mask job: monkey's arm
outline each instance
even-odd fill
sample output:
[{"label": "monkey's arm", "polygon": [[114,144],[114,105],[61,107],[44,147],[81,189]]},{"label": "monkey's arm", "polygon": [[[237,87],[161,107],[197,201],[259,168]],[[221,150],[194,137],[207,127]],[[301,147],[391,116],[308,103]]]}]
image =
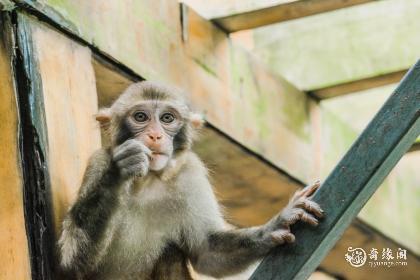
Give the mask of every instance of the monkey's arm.
[{"label": "monkey's arm", "polygon": [[262,226],[250,228],[211,232],[201,247],[192,256],[191,261],[195,269],[201,273],[217,277],[221,277],[238,273],[247,268],[250,264],[266,255],[271,249],[280,244],[294,242],[295,238],[291,232],[289,226],[301,220],[312,225],[318,225],[318,219],[324,214],[319,206],[308,197],[319,187],[319,182],[296,193],[283,211],[268,222]]},{"label": "monkey's arm", "polygon": [[116,208],[117,202],[115,193],[122,181],[119,171],[113,162],[110,150],[101,149],[92,155],[89,161],[78,197],[76,201],[69,211],[63,223],[63,228],[59,243],[61,254],[61,263],[64,268],[68,270],[79,270],[84,271],[89,269],[95,263],[94,258],[96,251],[95,245],[101,238],[107,225],[110,216]]},{"label": "monkey's arm", "polygon": [[130,139],[113,149],[101,149],[92,155],[89,161],[78,197],[76,201],[69,211],[63,222],[63,228],[61,236],[58,243],[61,251],[61,265],[67,270],[76,270],[81,273],[90,272],[100,260],[97,257],[98,251],[101,246],[97,246],[104,236],[108,227],[108,221],[118,206],[118,196],[117,192],[120,188],[120,186],[135,176],[143,176],[148,172],[149,166],[149,160],[147,155],[151,151],[138,141]]}]

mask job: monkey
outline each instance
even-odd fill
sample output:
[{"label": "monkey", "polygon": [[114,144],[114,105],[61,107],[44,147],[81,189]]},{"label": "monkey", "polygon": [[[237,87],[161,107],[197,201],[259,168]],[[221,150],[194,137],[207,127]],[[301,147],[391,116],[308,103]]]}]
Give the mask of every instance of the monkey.
[{"label": "monkey", "polygon": [[191,148],[197,132],[203,125],[203,119],[191,110],[181,91],[157,82],[144,81],[131,84],[114,102],[110,107],[99,110],[96,119],[109,138],[109,144],[95,152],[90,158],[76,199],[69,209],[62,223],[62,230],[58,242],[61,269],[76,279],[191,279],[190,266],[198,273],[218,278],[237,274],[267,254],[271,249],[282,244],[295,242],[295,237],[289,227],[299,221],[317,226],[324,213],[320,206],[312,200],[312,195],[320,186],[319,181],[295,193],[285,208],[263,225],[247,228],[234,228],[228,227],[209,181],[208,170]]}]

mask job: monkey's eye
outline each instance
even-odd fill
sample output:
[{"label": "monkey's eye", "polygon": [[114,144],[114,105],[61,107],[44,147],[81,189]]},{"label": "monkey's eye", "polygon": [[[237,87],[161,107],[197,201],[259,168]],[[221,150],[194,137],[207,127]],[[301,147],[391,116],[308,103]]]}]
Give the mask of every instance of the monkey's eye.
[{"label": "monkey's eye", "polygon": [[147,114],[143,112],[136,112],[135,114],[134,112],[133,118],[138,122],[144,122],[148,120],[149,120],[149,118]]},{"label": "monkey's eye", "polygon": [[171,113],[164,113],[160,118],[161,121],[165,123],[171,123],[175,120],[175,116]]}]

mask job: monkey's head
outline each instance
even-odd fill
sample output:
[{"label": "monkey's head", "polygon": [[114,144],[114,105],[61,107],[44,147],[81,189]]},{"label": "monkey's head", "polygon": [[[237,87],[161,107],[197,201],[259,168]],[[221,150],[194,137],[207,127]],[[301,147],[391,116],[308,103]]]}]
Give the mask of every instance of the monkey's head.
[{"label": "monkey's head", "polygon": [[104,108],[100,110],[96,117],[100,124],[110,138],[111,145],[115,147],[130,139],[137,139],[150,149],[152,153],[150,164],[150,170],[159,171],[166,167],[170,159],[178,153],[185,150],[190,149],[194,134],[194,130],[202,126],[203,121],[200,115],[192,113],[186,102],[184,101],[182,92],[155,82],[144,81],[130,85],[109,108]]}]

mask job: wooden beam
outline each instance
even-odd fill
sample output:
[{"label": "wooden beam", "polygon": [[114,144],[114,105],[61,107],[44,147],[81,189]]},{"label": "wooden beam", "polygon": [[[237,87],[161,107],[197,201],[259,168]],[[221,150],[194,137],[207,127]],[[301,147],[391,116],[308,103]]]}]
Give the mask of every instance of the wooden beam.
[{"label": "wooden beam", "polygon": [[[102,56],[148,80],[158,80],[185,90],[192,105],[197,110],[204,113],[209,122],[255,152],[302,181],[308,181],[312,171],[312,147],[309,128],[310,120],[306,107],[311,98],[282,78],[273,74],[253,56],[241,48],[231,43],[228,35],[190,9],[185,6],[183,15],[184,31],[189,34],[182,40],[179,3],[175,1],[137,1],[137,6],[123,5],[119,2],[111,2],[106,7],[101,0],[91,0],[89,5],[82,5],[70,0],[61,1],[43,0],[37,1],[15,0],[19,8],[24,10],[64,32],[73,39],[83,43]],[[130,26],[138,26],[126,37],[127,31]],[[74,13],[59,13],[71,9]],[[93,11],[97,17],[88,17]],[[118,40],[111,34],[118,34]],[[106,19],[113,17],[112,23]]]},{"label": "wooden beam", "polygon": [[115,99],[132,83],[139,80],[135,77],[125,74],[124,72],[103,60],[102,58],[96,55],[92,54],[94,58],[92,61],[92,65],[95,73],[96,87],[98,94],[98,103],[99,107],[103,107],[110,106]]},{"label": "wooden beam", "polygon": [[339,96],[360,91],[382,86],[394,83],[396,83],[401,80],[408,70],[403,70],[376,76],[362,79],[345,83],[327,87],[313,90],[309,91],[308,94],[317,99],[325,99]]},{"label": "wooden beam", "polygon": [[420,143],[416,142],[410,147],[411,148],[407,151],[409,152],[413,152],[420,151]]},{"label": "wooden beam", "polygon": [[328,253],[363,206],[375,191],[382,181],[412,144],[420,133],[420,61],[418,61],[405,77],[402,82],[340,162],[328,177],[314,197],[314,200],[320,203],[326,212],[326,217],[318,228],[312,228],[299,224],[292,228],[298,242],[289,246],[279,247],[266,257],[250,279],[306,279]]},{"label": "wooden beam", "polygon": [[[367,4],[310,17],[304,18],[241,33],[252,33],[248,40],[254,54],[275,72],[281,75],[302,90],[308,91],[393,72],[410,68],[417,60],[419,56],[418,49],[420,42],[420,36],[409,36],[405,34],[416,34],[418,28],[412,23],[417,21],[420,8],[420,2],[415,0],[395,1],[378,1]],[[388,18],[389,12],[393,11],[393,16]],[[378,51],[378,45],[381,49],[387,51]]]},{"label": "wooden beam", "polygon": [[43,94],[37,58],[34,54],[34,44],[32,34],[28,22],[22,20],[21,15],[13,12],[11,17],[14,34],[15,49],[12,63],[17,93],[17,100],[19,111],[19,146],[23,177],[23,196],[26,230],[30,255],[31,275],[33,280],[48,279],[55,279],[55,264],[57,259],[55,258],[54,228],[52,216],[52,204],[49,179],[48,148],[48,137],[44,106]]},{"label": "wooden beam", "polygon": [[257,10],[250,11],[212,19],[216,24],[229,33],[249,29],[255,28],[275,23],[299,18],[343,8],[366,3],[373,0],[298,0],[273,6]]},{"label": "wooden beam", "polygon": [[43,99],[43,108],[45,112],[45,120],[48,133],[47,161],[49,166],[49,178],[52,207],[52,216],[56,235],[60,232],[62,221],[69,207],[76,197],[88,159],[94,151],[101,147],[100,129],[94,117],[98,110],[98,102],[95,78],[95,72],[92,66],[92,58],[90,49],[77,43],[59,32],[55,32],[43,25],[34,25],[27,17],[21,16],[19,23],[28,25],[27,33],[32,37],[34,53],[38,63],[34,67],[38,73],[38,79],[42,86],[40,94]]}]

